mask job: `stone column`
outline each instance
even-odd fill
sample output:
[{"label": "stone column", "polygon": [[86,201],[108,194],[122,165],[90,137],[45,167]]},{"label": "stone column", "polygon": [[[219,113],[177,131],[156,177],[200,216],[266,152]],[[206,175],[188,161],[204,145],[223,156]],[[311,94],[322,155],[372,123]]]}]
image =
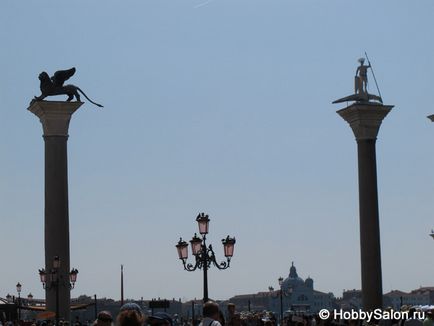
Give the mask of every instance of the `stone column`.
[{"label": "stone column", "polygon": [[348,107],[337,112],[342,118],[350,124],[356,138],[358,150],[359,199],[360,233],[361,263],[362,294],[363,310],[382,308],[382,277],[378,202],[376,160],[376,149],[375,144],[377,135],[382,121],[393,107],[374,103],[360,103],[356,102]]},{"label": "stone column", "polygon": [[[68,191],[67,164],[67,145],[69,124],[72,114],[84,103],[80,102],[37,101],[32,103],[28,110],[35,114],[40,120],[42,124],[45,144],[45,258],[45,271],[50,271],[53,267],[53,259],[56,255],[60,258],[59,281],[59,318],[69,321],[70,317],[70,285],[69,281],[70,263],[69,230]],[[56,312],[56,290],[52,283],[48,280],[46,292],[46,310]]]}]

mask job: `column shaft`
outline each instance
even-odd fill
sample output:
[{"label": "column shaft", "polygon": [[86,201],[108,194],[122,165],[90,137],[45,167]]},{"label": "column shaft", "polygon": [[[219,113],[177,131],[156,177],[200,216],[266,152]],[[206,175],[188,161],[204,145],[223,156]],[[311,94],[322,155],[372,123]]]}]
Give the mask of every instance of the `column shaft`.
[{"label": "column shaft", "polygon": [[[70,314],[70,299],[69,276],[70,267],[69,228],[68,193],[67,166],[67,142],[68,136],[44,136],[45,144],[45,254],[45,264],[47,272],[53,268],[53,257],[58,256],[61,262],[59,272],[59,319],[69,320]],[[56,289],[53,286],[46,291],[46,298],[47,310],[52,311],[56,311]]]},{"label": "column shaft", "polygon": [[363,309],[368,310],[382,308],[382,282],[381,257],[379,219],[377,182],[375,139],[357,139],[358,149],[359,194],[360,233],[361,263],[361,273],[363,294],[362,298],[363,302]]},{"label": "column shaft", "polygon": [[46,296],[46,310],[56,313],[56,285],[58,289],[58,304],[59,318],[70,322],[70,283],[69,279],[70,263],[69,224],[68,191],[67,158],[67,145],[69,124],[72,114],[84,103],[78,102],[46,101],[32,101],[28,110],[38,117],[42,125],[45,144],[45,216],[44,220],[45,230],[45,269],[48,274],[53,270],[53,257],[58,256],[60,260],[60,267],[58,273],[58,283],[56,275],[53,280],[47,279]]},{"label": "column shaft", "polygon": [[359,103],[357,102],[337,112],[344,120],[348,122],[357,140],[358,154],[359,204],[360,242],[361,259],[362,299],[364,311],[378,308],[382,308],[382,280],[381,257],[377,181],[376,158],[376,150],[375,145],[377,137],[382,121],[394,106],[375,103]]}]

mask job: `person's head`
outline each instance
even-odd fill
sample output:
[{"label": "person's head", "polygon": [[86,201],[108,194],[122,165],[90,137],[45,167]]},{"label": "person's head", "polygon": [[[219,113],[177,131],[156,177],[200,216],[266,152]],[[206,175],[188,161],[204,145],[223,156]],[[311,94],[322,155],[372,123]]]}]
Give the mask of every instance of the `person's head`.
[{"label": "person's head", "polygon": [[158,312],[153,315],[148,317],[148,324],[152,326],[173,326],[173,321],[172,317],[168,314],[164,312]]},{"label": "person's head", "polygon": [[110,312],[106,311],[102,311],[98,313],[97,318],[93,324],[93,326],[111,326],[113,321],[113,318]]},{"label": "person's head", "polygon": [[117,321],[118,326],[142,326],[144,325],[145,317],[141,309],[137,304],[133,303],[128,303],[123,305],[120,309],[120,313],[118,314]]},{"label": "person's head", "polygon": [[212,301],[207,301],[203,306],[203,316],[206,317],[211,318],[215,320],[218,320],[219,316],[219,308],[218,304]]},{"label": "person's head", "polygon": [[227,306],[228,313],[231,317],[232,316],[235,314],[235,304],[231,303],[230,302]]},{"label": "person's head", "polygon": [[359,58],[358,61],[360,64],[361,65],[363,65],[365,61],[365,59],[363,58]]}]

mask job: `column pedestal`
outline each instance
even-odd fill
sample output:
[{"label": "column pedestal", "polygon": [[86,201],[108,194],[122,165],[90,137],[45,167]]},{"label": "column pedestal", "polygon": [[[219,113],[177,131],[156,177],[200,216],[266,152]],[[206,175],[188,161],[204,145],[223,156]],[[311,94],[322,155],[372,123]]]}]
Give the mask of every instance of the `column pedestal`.
[{"label": "column pedestal", "polygon": [[376,138],[383,119],[389,112],[394,107],[375,103],[356,103],[336,112],[350,124],[356,138],[358,150],[359,201],[360,232],[361,268],[362,290],[362,304],[365,311],[378,308],[382,308],[382,282],[381,259],[377,181],[376,158]]},{"label": "column pedestal", "polygon": [[[70,320],[70,283],[69,279],[70,265],[69,228],[68,191],[67,160],[67,145],[69,124],[72,114],[84,103],[80,102],[36,101],[27,109],[36,115],[42,123],[45,146],[45,232],[45,271],[50,271],[53,267],[53,259],[56,255],[60,258],[59,279],[59,299],[58,303],[59,319]],[[46,310],[56,312],[56,285],[48,279],[46,293]]]}]

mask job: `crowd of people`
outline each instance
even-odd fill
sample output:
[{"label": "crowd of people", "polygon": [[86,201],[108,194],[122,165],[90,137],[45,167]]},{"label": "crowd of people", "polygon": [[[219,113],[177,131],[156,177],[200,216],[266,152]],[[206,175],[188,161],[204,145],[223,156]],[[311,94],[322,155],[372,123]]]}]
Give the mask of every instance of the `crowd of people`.
[{"label": "crowd of people", "polygon": [[[434,309],[430,310],[424,312],[424,318],[420,319],[414,317],[415,308],[408,307],[408,311],[407,318],[395,319],[372,320],[368,324],[367,320],[349,319],[343,319],[339,320],[333,319],[331,315],[326,319],[321,319],[318,314],[298,313],[292,313],[286,314],[280,324],[274,313],[266,311],[258,312],[236,312],[235,305],[230,303],[228,304],[226,313],[220,309],[219,305],[212,301],[208,301],[203,306],[201,319],[190,320],[171,315],[165,312],[160,312],[147,316],[139,305],[135,303],[126,303],[120,308],[119,313],[115,319],[109,311],[103,311],[99,312],[95,321],[87,324],[86,326],[278,326],[367,326],[371,325],[382,326],[434,326]],[[56,326],[51,320],[26,323],[27,326]],[[22,326],[22,323],[7,321],[0,321],[0,326]],[[69,326],[69,322],[60,321],[58,326]],[[71,326],[83,326],[78,319]]]}]

